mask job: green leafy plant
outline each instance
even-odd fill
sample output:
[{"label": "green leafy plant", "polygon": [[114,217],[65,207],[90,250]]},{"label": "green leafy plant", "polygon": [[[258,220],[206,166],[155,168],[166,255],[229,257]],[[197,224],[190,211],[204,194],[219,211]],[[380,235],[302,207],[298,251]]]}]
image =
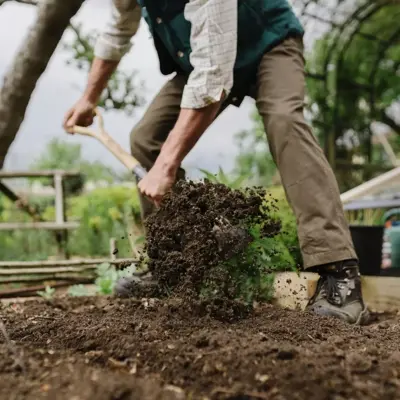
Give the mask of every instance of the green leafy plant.
[{"label": "green leafy plant", "polygon": [[206,170],[200,168],[200,172],[202,172],[207,180],[214,183],[220,183],[225,185],[233,189],[237,189],[241,188],[244,183],[248,178],[248,176],[246,175],[240,175],[236,177],[233,177],[229,176],[225,173],[221,167],[219,167],[218,173],[214,174]]},{"label": "green leafy plant", "polygon": [[132,275],[135,270],[135,266],[129,266],[122,270],[117,270],[114,266],[107,263],[104,263],[97,266],[96,271],[97,277],[95,281],[96,288],[96,292],[102,295],[109,295],[113,294],[114,288],[118,280],[123,277]]},{"label": "green leafy plant", "polygon": [[50,287],[46,285],[45,290],[43,291],[37,291],[37,294],[43,298],[47,300],[51,300],[52,299],[55,292],[55,289]]},{"label": "green leafy plant", "polygon": [[74,297],[89,296],[98,294],[101,295],[109,295],[113,294],[114,288],[117,281],[119,279],[126,276],[131,276],[135,270],[135,266],[129,266],[121,270],[117,270],[114,266],[108,263],[104,263],[97,266],[95,272],[97,276],[95,280],[95,291],[90,290],[85,286],[81,284],[71,286],[67,292],[68,295]]},{"label": "green leafy plant", "polygon": [[[69,241],[69,249],[71,254],[95,257],[104,256],[108,256],[109,252],[109,241],[111,237],[117,238],[118,243],[119,257],[132,257],[132,253],[131,242],[135,242],[142,235],[140,221],[140,214],[139,201],[136,189],[122,186],[112,186],[114,187],[100,188],[96,189],[82,196],[72,198],[69,204],[69,216],[71,220],[76,219],[79,215],[80,224],[79,228],[71,233]],[[134,235],[129,230],[127,220],[134,221],[138,228],[137,237],[132,236]]]},{"label": "green leafy plant", "polygon": [[115,284],[118,278],[118,275],[116,269],[108,263],[104,263],[99,265],[96,269],[97,278],[95,279],[96,290],[99,294],[106,295],[112,295]]},{"label": "green leafy plant", "polygon": [[[211,293],[225,296],[229,298],[238,298],[250,304],[254,300],[268,301],[272,298],[273,294],[274,273],[279,271],[296,270],[293,259],[282,242],[272,237],[261,237],[261,225],[255,225],[249,230],[253,237],[253,241],[242,254],[236,256],[216,267],[211,272],[212,279],[206,279],[204,295],[209,296]],[[221,281],[215,280],[214,276],[220,276],[224,278]]]},{"label": "green leafy plant", "polygon": [[88,296],[91,294],[88,289],[84,285],[81,284],[70,286],[67,292],[68,295],[74,297],[79,297]]},{"label": "green leafy plant", "polygon": [[[262,221],[257,223],[249,221],[244,226],[253,237],[252,241],[242,253],[211,269],[205,280],[201,296],[206,297],[222,295],[229,298],[239,298],[246,302],[250,303],[254,300],[270,300],[273,293],[274,272],[292,270],[296,270],[296,261],[288,247],[289,241],[283,239],[281,216],[279,206],[276,201],[266,198],[263,203],[261,212],[266,216]],[[205,177],[213,182],[224,184],[237,190],[237,179],[232,180],[220,169],[217,175],[212,175],[207,171],[203,171]],[[285,228],[293,227],[288,223],[293,221],[293,217],[285,222]],[[270,230],[270,234],[265,234],[264,228]],[[295,226],[293,236],[297,238]]]},{"label": "green leafy plant", "polygon": [[350,210],[345,212],[346,217],[349,224],[354,225],[373,226],[378,225],[382,225],[382,218],[384,214],[385,210],[383,209],[362,209],[360,210]]},{"label": "green leafy plant", "polygon": [[274,204],[274,207],[270,207],[271,216],[279,220],[281,223],[282,228],[276,239],[283,243],[292,257],[296,266],[300,267],[303,263],[297,231],[297,223],[295,215],[286,198],[284,190],[282,186],[275,186],[268,189],[268,197],[266,200],[266,204]]}]

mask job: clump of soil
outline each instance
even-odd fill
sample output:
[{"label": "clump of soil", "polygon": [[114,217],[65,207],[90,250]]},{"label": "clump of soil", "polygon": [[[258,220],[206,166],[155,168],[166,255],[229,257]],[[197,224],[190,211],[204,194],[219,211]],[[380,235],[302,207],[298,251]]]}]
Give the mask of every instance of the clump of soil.
[{"label": "clump of soil", "polygon": [[256,224],[262,224],[261,236],[273,236],[280,232],[280,223],[266,217],[265,203],[266,193],[264,189],[234,190],[222,184],[212,183],[208,181],[196,183],[180,180],[166,197],[161,206],[146,222],[148,267],[153,277],[168,295],[178,295],[196,299],[203,290],[206,281],[210,282],[222,289],[223,298],[216,300],[220,308],[234,298],[234,292],[227,290],[232,277],[219,265],[233,256],[239,257],[253,239],[247,230]]},{"label": "clump of soil", "polygon": [[[0,310],[0,315],[17,352],[10,351],[0,335],[0,399],[31,400],[45,399],[52,400],[205,400],[261,400],[304,400],[347,399],[362,400],[399,399],[400,388],[399,316],[395,315],[366,327],[350,326],[336,319],[325,318],[299,311],[288,311],[267,304],[255,309],[248,319],[227,324],[205,315],[201,316],[183,312],[182,303],[175,299],[138,301],[130,299],[86,298],[81,297],[14,304]],[[24,365],[24,372],[15,364],[16,353]]]}]

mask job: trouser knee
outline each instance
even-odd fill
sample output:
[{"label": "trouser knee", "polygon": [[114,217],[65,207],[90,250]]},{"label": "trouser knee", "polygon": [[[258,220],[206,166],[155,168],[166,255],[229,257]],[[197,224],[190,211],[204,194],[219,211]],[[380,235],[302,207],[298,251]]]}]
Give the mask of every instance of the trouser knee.
[{"label": "trouser knee", "polygon": [[293,133],[293,117],[289,115],[285,114],[271,114],[265,118],[265,127],[267,135],[270,150],[276,164],[279,166],[281,159],[282,154]]},{"label": "trouser knee", "polygon": [[161,146],[157,149],[154,145],[152,146],[148,139],[144,135],[139,129],[135,129],[131,132],[130,139],[130,148],[132,156],[146,169],[150,169],[154,163],[159,153]]},{"label": "trouser knee", "polygon": [[278,167],[286,168],[282,164],[290,164],[297,163],[299,159],[303,161],[311,155],[314,159],[315,155],[320,159],[324,157],[323,152],[312,132],[310,127],[305,120],[302,113],[291,113],[280,113],[272,114],[265,118],[265,128],[267,133],[270,150]]},{"label": "trouser knee", "polygon": [[[140,125],[132,130],[130,137],[131,155],[148,171],[152,168],[160,152],[163,143],[152,142],[152,137],[151,132],[141,130]],[[139,197],[141,210],[142,219],[145,220],[155,209],[154,204],[145,196],[139,193]],[[185,179],[185,170],[179,167],[177,174],[176,180]]]}]

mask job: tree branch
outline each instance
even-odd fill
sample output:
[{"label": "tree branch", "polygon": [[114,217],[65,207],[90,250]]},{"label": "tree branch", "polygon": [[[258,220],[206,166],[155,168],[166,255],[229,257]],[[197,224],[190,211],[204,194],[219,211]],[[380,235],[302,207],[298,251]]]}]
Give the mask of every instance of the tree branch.
[{"label": "tree branch", "polygon": [[0,95],[0,168],[2,168],[8,151],[18,132],[25,115],[27,107],[38,80],[46,70],[47,65],[64,33],[65,29],[69,26],[70,20],[79,10],[84,0],[71,0],[67,1],[51,0],[47,0],[38,2],[38,8],[35,22],[28,32],[21,46],[8,70],[4,75]]},{"label": "tree branch", "polygon": [[6,3],[7,2],[13,1],[18,3],[30,5],[38,5],[38,0],[0,0],[0,6]]},{"label": "tree branch", "polygon": [[38,1],[36,0],[13,0],[13,1],[24,4],[33,5],[38,5]]}]

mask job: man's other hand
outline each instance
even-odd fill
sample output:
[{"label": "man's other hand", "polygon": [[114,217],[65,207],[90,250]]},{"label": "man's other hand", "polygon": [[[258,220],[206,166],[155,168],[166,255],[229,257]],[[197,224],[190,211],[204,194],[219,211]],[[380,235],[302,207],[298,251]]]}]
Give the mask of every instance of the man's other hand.
[{"label": "man's other hand", "polygon": [[63,122],[63,127],[67,132],[72,133],[72,129],[75,125],[84,126],[86,127],[92,125],[95,113],[94,112],[96,106],[97,105],[82,97],[65,115]]},{"label": "man's other hand", "polygon": [[161,201],[164,196],[172,187],[175,181],[176,177],[176,169],[174,168],[170,169],[160,163],[156,162],[145,177],[139,182],[138,187],[141,193],[146,196],[152,201],[154,202],[157,207],[159,206]]}]

